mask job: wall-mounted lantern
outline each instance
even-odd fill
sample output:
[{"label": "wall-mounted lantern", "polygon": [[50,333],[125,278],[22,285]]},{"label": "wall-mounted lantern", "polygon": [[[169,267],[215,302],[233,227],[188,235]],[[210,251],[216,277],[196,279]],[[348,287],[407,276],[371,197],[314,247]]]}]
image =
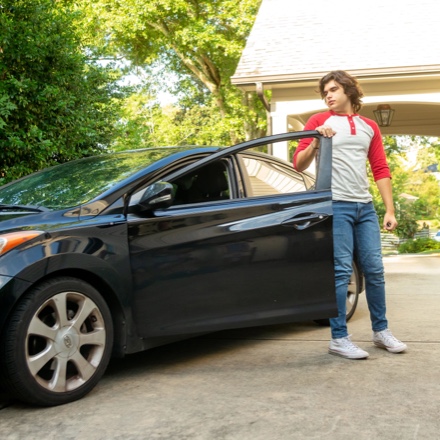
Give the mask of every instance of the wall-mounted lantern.
[{"label": "wall-mounted lantern", "polygon": [[392,119],[394,115],[394,109],[392,109],[390,105],[386,104],[382,104],[378,105],[376,110],[373,111],[374,113],[375,118],[377,122],[380,127],[387,127],[391,125]]}]

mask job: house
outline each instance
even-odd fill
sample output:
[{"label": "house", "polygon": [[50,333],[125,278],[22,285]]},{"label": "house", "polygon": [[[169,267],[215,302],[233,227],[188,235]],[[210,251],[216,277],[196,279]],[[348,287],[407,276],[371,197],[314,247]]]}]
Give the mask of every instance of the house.
[{"label": "house", "polygon": [[[310,115],[326,108],[317,91],[318,79],[332,70],[346,70],[357,77],[364,91],[363,107],[360,113],[374,120],[374,111],[380,105],[388,106],[395,112],[390,126],[381,126],[382,135],[413,135],[440,136],[440,16],[436,2],[432,0],[371,0],[364,2],[349,0],[310,0],[306,1],[288,0],[262,0],[258,14],[239,63],[230,81],[245,91],[257,91],[270,115],[272,134],[301,130]],[[287,144],[272,152],[277,156],[290,160],[287,156]],[[271,91],[270,101],[266,98],[265,91]]]}]

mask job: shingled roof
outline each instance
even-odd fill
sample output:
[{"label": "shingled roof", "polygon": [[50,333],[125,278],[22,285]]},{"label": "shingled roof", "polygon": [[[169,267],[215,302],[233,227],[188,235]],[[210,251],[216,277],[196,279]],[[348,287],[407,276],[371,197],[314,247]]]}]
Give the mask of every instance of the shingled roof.
[{"label": "shingled roof", "polygon": [[235,73],[231,79],[233,83],[240,86],[257,82],[267,83],[314,79],[331,70],[340,69],[346,70],[358,76],[366,76],[374,74],[425,73],[432,71],[440,72],[440,15],[436,0],[371,0],[367,1],[339,0],[262,0],[256,20]]}]

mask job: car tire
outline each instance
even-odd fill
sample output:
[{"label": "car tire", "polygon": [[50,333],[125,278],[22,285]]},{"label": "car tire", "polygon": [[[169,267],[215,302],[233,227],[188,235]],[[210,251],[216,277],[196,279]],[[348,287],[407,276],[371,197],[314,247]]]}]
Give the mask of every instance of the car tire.
[{"label": "car tire", "polygon": [[42,406],[52,406],[69,403],[81,398],[93,389],[104,373],[110,358],[113,342],[113,326],[110,311],[102,296],[89,284],[79,279],[67,277],[58,277],[44,282],[31,289],[18,304],[10,318],[0,346],[2,378],[8,392],[21,401]]},{"label": "car tire", "polygon": [[[356,310],[360,294],[362,290],[362,281],[361,274],[359,270],[356,262],[353,262],[353,271],[350,279],[347,293],[346,308],[346,320],[347,322],[351,319],[354,314]],[[314,321],[320,325],[329,326],[330,324],[329,319],[322,319]]]}]

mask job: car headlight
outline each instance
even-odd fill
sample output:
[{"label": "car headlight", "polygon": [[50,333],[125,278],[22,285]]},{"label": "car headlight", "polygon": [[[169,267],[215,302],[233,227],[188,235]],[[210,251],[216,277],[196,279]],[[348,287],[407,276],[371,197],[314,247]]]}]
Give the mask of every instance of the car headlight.
[{"label": "car headlight", "polygon": [[0,235],[0,256],[13,249],[17,246],[22,244],[44,233],[45,232],[39,231],[21,231],[17,232],[13,232]]}]

